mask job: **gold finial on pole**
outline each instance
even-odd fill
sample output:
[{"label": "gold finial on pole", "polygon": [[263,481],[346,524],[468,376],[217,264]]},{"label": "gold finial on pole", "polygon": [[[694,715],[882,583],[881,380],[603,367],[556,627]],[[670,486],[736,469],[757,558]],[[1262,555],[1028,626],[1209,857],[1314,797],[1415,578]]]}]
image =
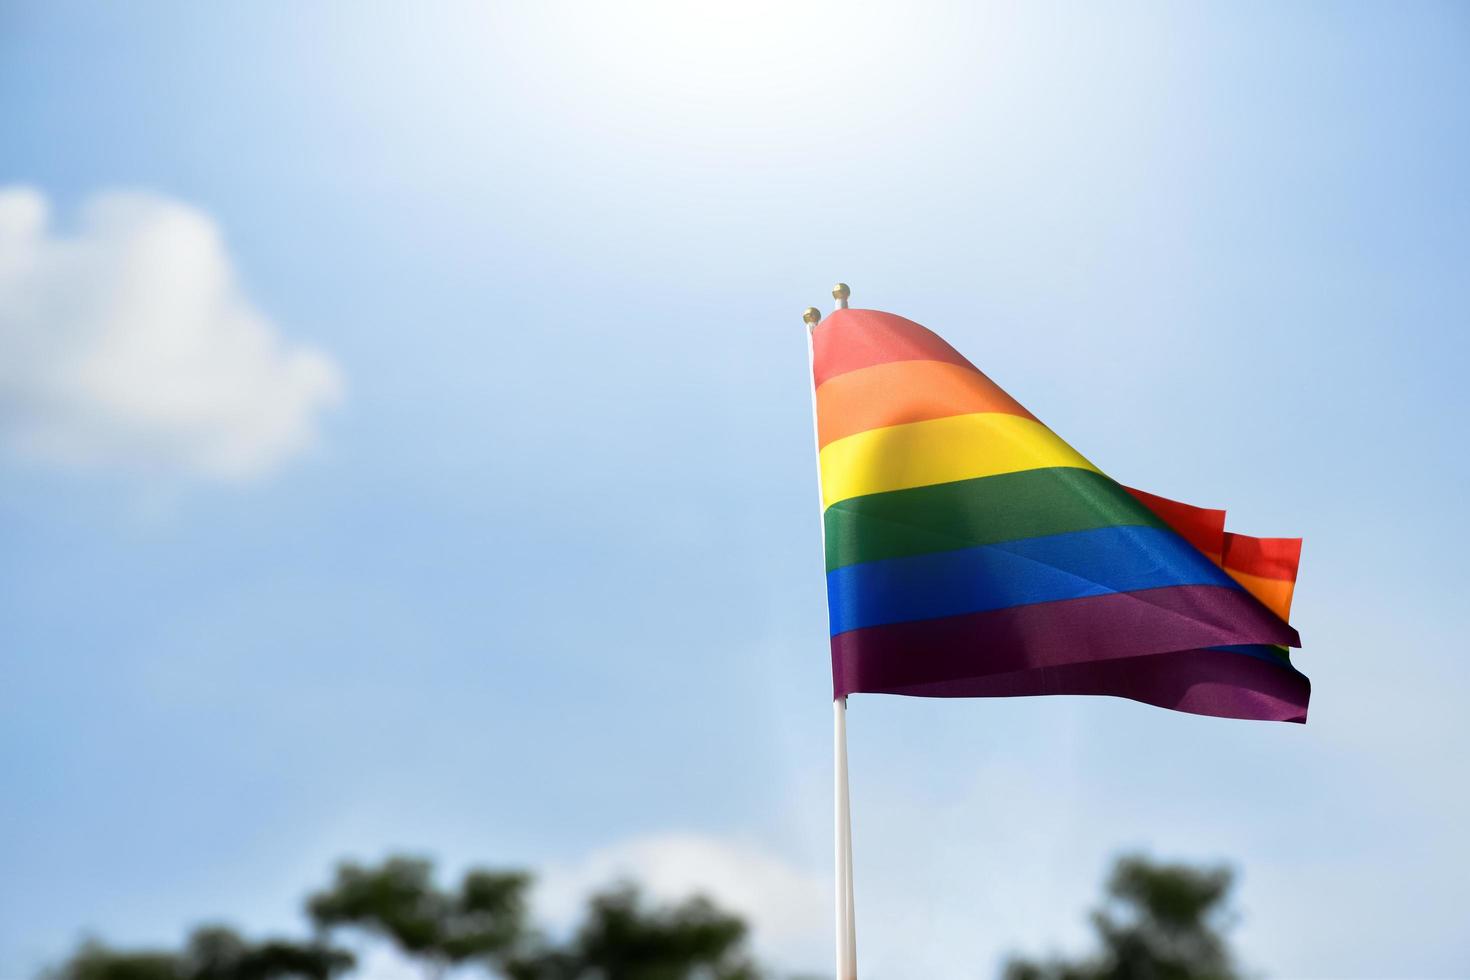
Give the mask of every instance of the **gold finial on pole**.
[{"label": "gold finial on pole", "polygon": [[835,309],[848,309],[848,299],[850,295],[850,287],[845,283],[840,282],[835,284],[832,290],[832,295],[835,301]]},{"label": "gold finial on pole", "polygon": [[814,328],[821,319],[821,313],[816,307],[807,307],[803,313],[802,320],[810,327]]}]

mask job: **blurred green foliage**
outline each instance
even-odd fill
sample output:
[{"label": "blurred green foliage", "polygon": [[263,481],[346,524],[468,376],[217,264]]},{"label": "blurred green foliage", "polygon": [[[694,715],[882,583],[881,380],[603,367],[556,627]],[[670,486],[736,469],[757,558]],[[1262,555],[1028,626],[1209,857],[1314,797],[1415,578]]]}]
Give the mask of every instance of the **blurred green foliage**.
[{"label": "blurred green foliage", "polygon": [[694,977],[710,980],[755,980],[761,975],[743,950],[748,927],[741,919],[723,911],[705,898],[696,897],[665,909],[648,909],[634,886],[626,884],[592,897],[584,922],[571,941],[561,948],[546,945],[510,962],[506,971],[511,980],[583,980],[589,978],[612,980],[683,980]]},{"label": "blurred green foliage", "polygon": [[47,973],[48,980],[326,980],[356,965],[352,953],[318,942],[294,942],[274,939],[252,944],[227,927],[205,926],[194,930],[181,951],[116,951],[96,941],[86,941],[65,965]]},{"label": "blurred green foliage", "polygon": [[[748,954],[745,921],[698,895],[665,907],[649,904],[633,884],[621,884],[591,897],[579,926],[564,940],[554,940],[530,922],[527,896],[532,877],[520,871],[469,870],[454,887],[440,887],[429,860],[393,856],[376,865],[343,862],[328,885],[308,897],[305,911],[316,929],[313,939],[249,941],[225,926],[196,928],[180,951],[121,951],[90,940],[42,980],[331,980],[355,966],[354,954],[337,943],[370,937],[388,942],[435,980],[460,967],[471,966],[503,980],[759,980],[765,976]],[[1107,883],[1105,904],[1091,915],[1099,951],[1078,961],[1012,959],[1003,969],[1004,980],[1240,980],[1225,934],[1232,921],[1227,903],[1234,878],[1229,868],[1199,868],[1129,856],[1118,860]]]},{"label": "blurred green foliage", "polygon": [[1105,904],[1090,915],[1100,949],[1082,961],[1012,959],[1004,969],[1004,980],[1238,980],[1242,975],[1235,964],[1225,934],[1234,919],[1227,905],[1234,874],[1227,867],[1199,868],[1181,864],[1158,863],[1137,855],[1118,859],[1107,883]]},{"label": "blurred green foliage", "polygon": [[343,862],[327,886],[307,897],[306,912],[316,929],[315,939],[303,942],[276,940],[253,943],[224,927],[197,928],[180,951],[122,951],[89,940],[65,964],[49,972],[44,980],[329,980],[356,965],[352,953],[335,945],[346,935],[384,939],[436,980],[455,968],[472,964],[507,980],[758,980],[762,975],[746,951],[747,927],[743,920],[699,896],[668,906],[650,906],[632,884],[621,884],[591,897],[581,924],[566,941],[555,941],[530,924],[527,899],[531,876],[517,871],[469,870],[454,888],[440,888],[429,860],[398,856],[374,865]]},{"label": "blurred green foliage", "polygon": [[404,953],[427,963],[435,975],[467,961],[479,960],[494,964],[516,950],[527,930],[526,892],[531,878],[522,872],[467,871],[457,889],[442,890],[435,884],[432,864],[426,860],[394,856],[376,867],[345,863],[339,866],[333,884],[307,899],[307,914],[324,933],[340,928],[353,928],[388,939]]}]

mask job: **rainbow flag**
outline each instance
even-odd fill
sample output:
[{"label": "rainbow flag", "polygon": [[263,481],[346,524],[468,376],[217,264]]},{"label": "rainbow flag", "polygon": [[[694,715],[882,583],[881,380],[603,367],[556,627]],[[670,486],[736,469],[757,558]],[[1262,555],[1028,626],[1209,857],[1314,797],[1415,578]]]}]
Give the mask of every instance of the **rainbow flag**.
[{"label": "rainbow flag", "polygon": [[1201,715],[1304,722],[1310,683],[1291,663],[1287,649],[1301,644],[1287,620],[1300,556],[1300,539],[1256,539],[1225,531],[1225,511],[1191,506],[1123,487],[1074,450],[937,335],[906,318],[872,310],[840,309],[813,328],[813,362],[835,697],[864,692],[950,697],[1080,694],[1113,695]]}]

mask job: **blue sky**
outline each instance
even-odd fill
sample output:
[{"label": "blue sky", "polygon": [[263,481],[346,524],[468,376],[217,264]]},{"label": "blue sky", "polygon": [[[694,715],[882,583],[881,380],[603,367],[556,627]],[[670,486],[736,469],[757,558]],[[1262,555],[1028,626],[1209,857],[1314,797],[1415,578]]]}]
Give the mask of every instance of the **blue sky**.
[{"label": "blue sky", "polygon": [[1123,482],[1230,512],[1236,530],[1306,537],[1295,615],[1315,696],[1307,727],[1225,722],[1105,700],[932,701],[854,697],[850,717],[860,963],[875,978],[988,976],[1007,949],[1077,948],[1106,861],[1121,848],[1239,863],[1243,954],[1273,976],[1462,976],[1470,972],[1464,869],[1470,865],[1463,559],[1470,275],[1470,13],[1457,4],[802,5],[115,5],[10,2],[0,9],[0,175],[16,259],[0,289],[0,640],[0,978],[28,977],[88,931],[121,943],[171,942],[201,916],[260,930],[301,930],[297,901],[338,859],[411,848],[457,868],[472,862],[541,868],[545,915],[563,922],[585,889],[627,868],[670,896],[699,881],[753,916],[762,952],[788,967],[827,967],[830,840],[829,684],[802,312],[847,280],[855,304],[900,312],[939,331],[1081,451]]}]

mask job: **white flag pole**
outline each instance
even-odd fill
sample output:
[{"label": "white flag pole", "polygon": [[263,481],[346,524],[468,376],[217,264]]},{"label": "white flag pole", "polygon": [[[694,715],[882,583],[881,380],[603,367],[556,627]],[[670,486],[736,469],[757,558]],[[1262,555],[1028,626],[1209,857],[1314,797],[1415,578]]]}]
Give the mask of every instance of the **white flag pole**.
[{"label": "white flag pole", "polygon": [[[834,846],[836,945],[836,980],[856,980],[856,956],[850,809],[846,733],[846,697],[834,698]],[[814,358],[812,333],[820,319],[820,311],[809,307],[802,316],[808,327],[808,344],[809,364]],[[850,290],[846,284],[839,283],[832,290],[835,310],[847,309]],[[818,464],[820,468],[820,448],[816,430],[816,408],[815,385],[813,381],[812,398],[814,440],[818,441]],[[823,526],[823,542],[825,554],[825,530]]]},{"label": "white flag pole", "polygon": [[846,737],[846,697],[834,699],[834,802],[836,893],[836,959],[838,980],[856,980],[855,932],[852,879],[851,834]]}]

